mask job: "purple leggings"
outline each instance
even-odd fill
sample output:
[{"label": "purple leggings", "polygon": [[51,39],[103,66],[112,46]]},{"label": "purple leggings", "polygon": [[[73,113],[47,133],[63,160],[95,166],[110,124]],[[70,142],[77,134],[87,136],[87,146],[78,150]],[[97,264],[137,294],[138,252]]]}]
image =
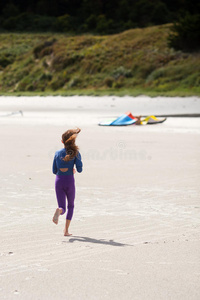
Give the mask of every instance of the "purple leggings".
[{"label": "purple leggings", "polygon": [[67,209],[68,207],[68,213],[67,211],[66,219],[71,220],[73,215],[74,206],[75,192],[75,186],[74,175],[64,175],[58,176],[60,175],[56,175],[55,184],[55,188],[57,199],[59,209],[60,208],[62,208],[62,214],[64,214],[66,210],[66,196],[67,198],[68,204]]}]

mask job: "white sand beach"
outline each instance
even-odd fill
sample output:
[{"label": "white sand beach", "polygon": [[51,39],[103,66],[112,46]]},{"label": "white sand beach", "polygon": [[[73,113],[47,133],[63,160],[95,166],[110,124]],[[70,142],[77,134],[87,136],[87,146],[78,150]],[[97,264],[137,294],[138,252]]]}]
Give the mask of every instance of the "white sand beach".
[{"label": "white sand beach", "polygon": [[[0,154],[1,160],[0,177],[1,181],[0,206],[0,299],[41,300],[45,299],[94,300],[196,300],[200,299],[200,129],[200,118],[190,118],[188,114],[200,114],[200,97],[182,98],[150,98],[145,96],[135,97],[74,97],[0,97],[0,131],[1,141]],[[52,174],[52,163],[55,151],[62,148],[61,135],[65,130],[79,126],[82,130],[77,139],[83,161],[83,173],[75,173],[76,189],[75,208],[70,230],[73,235],[69,237],[62,236],[66,217],[61,215],[58,226],[51,221],[57,204],[54,189],[55,175]],[[140,126],[106,127],[98,126],[99,122],[121,115],[127,111],[131,111],[133,115],[168,115],[183,114],[189,117],[170,117],[162,124]],[[23,113],[10,114],[19,111]]]}]

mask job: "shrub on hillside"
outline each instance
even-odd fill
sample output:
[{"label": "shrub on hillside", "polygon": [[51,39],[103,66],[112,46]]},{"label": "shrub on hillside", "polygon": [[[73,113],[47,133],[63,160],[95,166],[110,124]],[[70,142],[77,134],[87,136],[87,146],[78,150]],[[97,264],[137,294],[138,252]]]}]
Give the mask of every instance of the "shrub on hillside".
[{"label": "shrub on hillside", "polygon": [[19,91],[34,90],[34,88],[30,89],[32,88],[29,88],[31,84],[31,86],[33,85],[32,78],[31,78],[28,76],[27,76],[25,77],[20,81],[18,83],[15,88],[15,91]]},{"label": "shrub on hillside", "polygon": [[67,32],[72,30],[73,29],[72,24],[73,23],[72,20],[71,16],[67,14],[60,16],[56,18],[56,20],[53,25],[55,30],[59,32]]},{"label": "shrub on hillside", "polygon": [[146,80],[146,79],[149,75],[150,74],[156,69],[157,69],[157,68],[156,64],[150,63],[142,63],[140,64],[136,64],[133,68],[133,76],[139,78],[137,79],[141,79]]},{"label": "shrub on hillside", "polygon": [[200,72],[196,72],[196,73],[190,75],[184,79],[182,80],[181,84],[186,87],[190,86],[188,87],[192,88],[190,87],[199,87],[200,85]]},{"label": "shrub on hillside", "polygon": [[96,32],[102,34],[112,33],[113,21],[112,19],[106,19],[105,15],[99,15],[97,18],[96,28]]},{"label": "shrub on hillside", "polygon": [[73,64],[79,62],[83,59],[83,56],[78,54],[73,54],[75,55],[69,55],[67,56],[63,55],[55,56],[52,61],[52,68],[56,71],[60,71]]},{"label": "shrub on hillside", "polygon": [[123,87],[125,83],[124,78],[123,76],[120,76],[117,81],[114,82],[113,87],[117,89],[119,89]]},{"label": "shrub on hillside", "polygon": [[91,14],[86,20],[84,25],[86,29],[90,31],[94,31],[94,30],[96,27],[97,23],[97,19],[95,15],[93,14]]},{"label": "shrub on hillside", "polygon": [[56,19],[55,17],[47,16],[35,15],[34,18],[34,23],[31,30],[36,31],[52,31],[54,30],[54,26],[53,25]]},{"label": "shrub on hillside", "polygon": [[2,55],[0,55],[0,69],[2,69],[6,67],[10,64],[12,64],[15,58],[14,56],[7,54],[8,55],[4,54]]},{"label": "shrub on hillside", "polygon": [[189,64],[181,65],[176,65],[164,67],[157,69],[150,74],[147,79],[146,81],[146,85],[157,86],[161,84],[173,84],[177,83],[180,85],[192,87],[198,86],[200,78],[199,74],[200,68],[197,64],[196,66],[192,64],[188,65]]},{"label": "shrub on hillside", "polygon": [[66,80],[60,76],[56,77],[52,80],[52,81],[49,86],[50,86],[50,89],[51,87],[53,91],[55,91],[63,87],[66,82]]},{"label": "shrub on hillside", "polygon": [[113,86],[114,80],[112,77],[107,77],[106,79],[105,77],[104,83],[106,86],[111,88]]},{"label": "shrub on hillside", "polygon": [[33,15],[26,13],[22,13],[22,14],[12,17],[8,18],[7,17],[3,23],[3,28],[8,30],[21,31],[30,30],[34,23],[34,15]]},{"label": "shrub on hillside", "polygon": [[53,29],[53,25],[55,21],[56,17],[44,16],[36,15],[28,13],[24,13],[17,15],[6,18],[5,17],[2,23],[2,27],[7,30],[20,31],[52,31]]},{"label": "shrub on hillside", "polygon": [[81,81],[79,77],[76,77],[72,78],[69,82],[67,87],[69,88],[73,88],[78,86],[81,82]]},{"label": "shrub on hillside", "polygon": [[171,32],[168,37],[168,42],[169,46],[177,50],[190,51],[195,51],[200,49],[200,14],[194,15],[187,14],[186,16],[180,18],[179,21],[174,23],[171,29]]},{"label": "shrub on hillside", "polygon": [[33,53],[35,58],[43,57],[43,56],[51,54],[53,51],[52,47],[51,47],[56,41],[56,39],[52,39],[51,41],[45,41],[45,42],[38,45],[33,49]]},{"label": "shrub on hillside", "polygon": [[159,24],[163,24],[169,22],[170,18],[170,13],[168,9],[166,4],[161,1],[158,1],[156,5],[154,7],[152,14],[152,19],[153,23],[159,25]]},{"label": "shrub on hillside", "polygon": [[50,73],[42,73],[40,77],[39,78],[40,81],[48,81],[52,80],[52,74]]},{"label": "shrub on hillside", "polygon": [[53,48],[51,47],[46,47],[48,48],[44,48],[40,53],[40,56],[41,58],[45,56],[47,56],[53,53]]},{"label": "shrub on hillside", "polygon": [[112,76],[117,80],[118,78],[122,76],[128,78],[132,77],[132,73],[130,69],[126,69],[125,67],[121,66],[119,67],[112,72]]},{"label": "shrub on hillside", "polygon": [[12,3],[7,3],[3,10],[3,16],[6,18],[13,17],[19,14],[20,14],[20,12],[17,6],[15,5],[11,2]]}]

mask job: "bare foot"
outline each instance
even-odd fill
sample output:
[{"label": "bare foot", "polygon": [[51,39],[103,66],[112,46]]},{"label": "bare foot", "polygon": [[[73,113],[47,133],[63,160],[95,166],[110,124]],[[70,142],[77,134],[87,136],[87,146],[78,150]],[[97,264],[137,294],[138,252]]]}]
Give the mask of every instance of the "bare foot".
[{"label": "bare foot", "polygon": [[58,224],[58,220],[60,215],[60,210],[61,209],[57,208],[53,217],[53,222],[56,224]]},{"label": "bare foot", "polygon": [[70,236],[73,235],[68,232],[65,232],[64,230],[64,236]]}]

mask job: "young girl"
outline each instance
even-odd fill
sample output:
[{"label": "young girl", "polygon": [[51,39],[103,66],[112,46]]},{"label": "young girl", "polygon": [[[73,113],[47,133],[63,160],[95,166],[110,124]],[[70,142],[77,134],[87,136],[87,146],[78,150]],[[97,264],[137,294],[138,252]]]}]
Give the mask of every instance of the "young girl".
[{"label": "young girl", "polygon": [[56,152],[53,163],[53,173],[56,174],[55,185],[55,189],[57,198],[58,206],[53,217],[53,222],[58,225],[58,220],[60,215],[64,214],[66,210],[66,196],[67,198],[68,205],[67,207],[68,209],[66,217],[66,222],[64,231],[64,235],[67,236],[71,235],[68,230],[73,215],[75,194],[75,187],[74,174],[75,172],[74,165],[76,165],[76,168],[79,173],[82,172],[82,165],[81,156],[78,150],[79,150],[78,146],[74,143],[78,134],[82,130],[78,129],[71,129],[65,132],[62,136],[62,143],[64,144],[64,148]]}]

